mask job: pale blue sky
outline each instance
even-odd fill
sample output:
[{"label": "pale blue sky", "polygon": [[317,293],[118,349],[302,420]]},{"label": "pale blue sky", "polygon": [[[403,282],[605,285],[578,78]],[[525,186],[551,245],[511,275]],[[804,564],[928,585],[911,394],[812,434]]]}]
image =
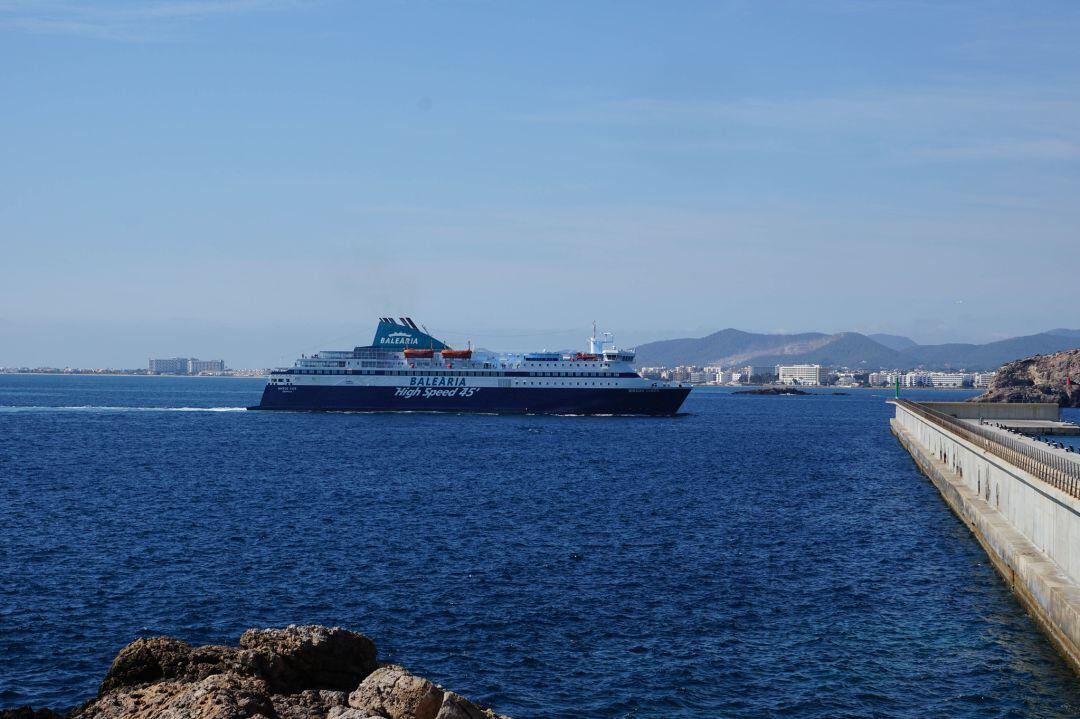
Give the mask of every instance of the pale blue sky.
[{"label": "pale blue sky", "polygon": [[409,314],[449,340],[505,349],[578,346],[595,318],[627,344],[735,327],[755,331],[887,331],[925,342],[990,339],[1079,324],[1080,224],[1080,4],[1072,2],[366,2],[359,0],[0,1],[0,364],[143,365],[148,355],[222,357],[234,367],[284,363],[302,351],[368,342],[377,316]]}]

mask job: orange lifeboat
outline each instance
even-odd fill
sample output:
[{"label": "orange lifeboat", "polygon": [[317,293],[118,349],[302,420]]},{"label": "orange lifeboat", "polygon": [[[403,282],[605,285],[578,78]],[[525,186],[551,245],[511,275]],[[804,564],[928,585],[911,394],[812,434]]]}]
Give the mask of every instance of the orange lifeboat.
[{"label": "orange lifeboat", "polygon": [[434,349],[404,349],[404,356],[407,358],[424,358],[429,359],[434,357]]},{"label": "orange lifeboat", "polygon": [[442,349],[441,354],[444,359],[462,359],[466,360],[471,358],[472,354],[472,349],[466,349],[462,350]]},{"label": "orange lifeboat", "polygon": [[592,361],[601,359],[599,355],[587,353],[577,352],[574,356],[574,360],[585,361]]}]

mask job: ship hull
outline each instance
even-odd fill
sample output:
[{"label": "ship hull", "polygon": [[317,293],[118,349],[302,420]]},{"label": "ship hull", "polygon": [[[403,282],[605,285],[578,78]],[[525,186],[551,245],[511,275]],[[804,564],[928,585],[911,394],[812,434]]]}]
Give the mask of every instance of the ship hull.
[{"label": "ship hull", "polygon": [[416,387],[316,385],[283,387],[267,385],[260,404],[248,409],[255,410],[381,412],[405,411],[462,413],[467,412],[509,414],[578,414],[675,415],[691,389],[683,387],[657,388],[544,388],[479,388],[467,393],[463,388],[436,389]]}]

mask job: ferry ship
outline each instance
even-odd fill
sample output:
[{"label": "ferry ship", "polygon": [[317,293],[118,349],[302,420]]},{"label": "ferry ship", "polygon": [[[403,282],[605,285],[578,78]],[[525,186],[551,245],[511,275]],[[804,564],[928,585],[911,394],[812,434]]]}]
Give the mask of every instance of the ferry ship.
[{"label": "ferry ship", "polygon": [[645,415],[675,415],[691,389],[687,386],[644,379],[633,370],[634,351],[615,348],[610,333],[598,336],[595,327],[587,351],[570,354],[542,352],[511,356],[480,355],[469,349],[452,349],[408,317],[379,319],[372,345],[341,351],[324,351],[297,359],[292,367],[272,370],[259,405],[248,409],[257,410],[338,411],[391,411]]}]

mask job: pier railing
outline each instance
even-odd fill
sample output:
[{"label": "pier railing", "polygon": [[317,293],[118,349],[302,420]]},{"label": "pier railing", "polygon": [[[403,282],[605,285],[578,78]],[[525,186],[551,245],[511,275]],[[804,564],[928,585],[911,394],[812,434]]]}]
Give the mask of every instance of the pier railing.
[{"label": "pier railing", "polygon": [[1075,498],[1080,498],[1080,463],[1030,445],[1020,440],[1005,436],[980,426],[972,425],[913,401],[898,398],[895,403],[910,412],[958,436],[1003,460],[1044,481]]}]

